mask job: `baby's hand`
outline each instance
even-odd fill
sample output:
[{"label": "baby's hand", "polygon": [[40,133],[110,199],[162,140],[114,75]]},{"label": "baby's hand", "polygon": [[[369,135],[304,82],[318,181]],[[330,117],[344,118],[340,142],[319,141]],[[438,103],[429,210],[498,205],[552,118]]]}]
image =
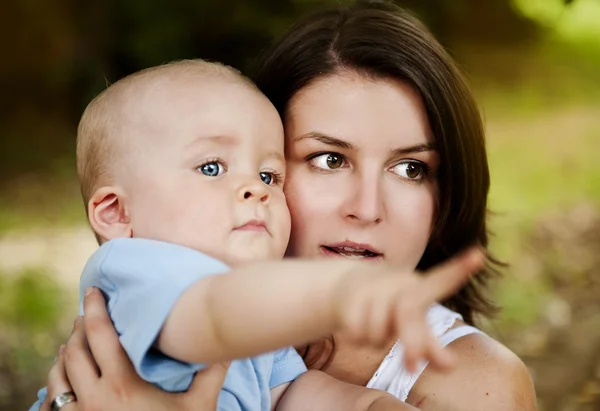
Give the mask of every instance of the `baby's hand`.
[{"label": "baby's hand", "polygon": [[483,267],[484,261],[483,253],[474,247],[424,273],[402,272],[388,265],[370,265],[367,273],[364,266],[348,275],[342,283],[340,289],[340,317],[343,329],[356,339],[378,345],[386,343],[392,338],[399,338],[404,346],[405,365],[410,372],[415,372],[417,362],[423,359],[429,360],[433,365],[442,368],[450,367],[453,360],[449,353],[443,350],[439,342],[432,334],[426,318],[428,310],[433,303],[443,300],[458,291],[473,274]]}]

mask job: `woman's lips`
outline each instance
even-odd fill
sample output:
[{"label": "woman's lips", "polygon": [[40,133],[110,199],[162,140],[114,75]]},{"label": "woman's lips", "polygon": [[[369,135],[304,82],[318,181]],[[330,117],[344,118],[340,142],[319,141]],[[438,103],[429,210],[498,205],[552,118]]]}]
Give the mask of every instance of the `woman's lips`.
[{"label": "woman's lips", "polygon": [[331,244],[323,245],[320,247],[322,254],[333,257],[339,257],[374,260],[383,258],[383,254],[374,247],[368,244],[349,242],[340,242]]}]

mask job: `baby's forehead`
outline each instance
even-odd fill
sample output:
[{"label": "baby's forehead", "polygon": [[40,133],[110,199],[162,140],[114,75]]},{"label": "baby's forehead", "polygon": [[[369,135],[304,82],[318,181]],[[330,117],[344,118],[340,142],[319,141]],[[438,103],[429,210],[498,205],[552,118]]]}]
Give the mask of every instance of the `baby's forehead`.
[{"label": "baby's forehead", "polygon": [[[125,89],[118,109],[122,114],[123,120],[136,120],[136,116],[142,121],[153,121],[160,118],[166,122],[169,115],[171,121],[178,121],[182,120],[181,116],[190,115],[207,110],[214,110],[218,107],[227,106],[233,106],[243,101],[267,100],[258,89],[248,80],[237,74],[224,71],[191,71],[174,68],[170,70],[163,70],[133,81]],[[176,111],[180,111],[181,117]]]},{"label": "baby's forehead", "polygon": [[[209,90],[215,87],[225,88],[230,81],[222,76],[216,76],[202,72],[198,73],[191,73],[174,69],[173,70],[156,72],[139,78],[134,78],[115,93],[115,99],[111,105],[115,121],[120,122],[122,126],[134,127],[159,121],[163,122],[167,121],[168,114],[174,115],[174,108],[182,109],[199,104],[210,106],[211,94]],[[178,120],[174,117],[172,121]]]},{"label": "baby's forehead", "polygon": [[257,88],[251,81],[236,70],[232,68],[218,63],[200,62],[196,62],[188,64],[173,64],[161,66],[141,72],[137,75],[130,76],[133,84],[139,83],[139,88],[142,92],[145,88],[149,88],[160,91],[162,87],[173,88],[173,86],[183,85],[212,86],[226,87],[231,85],[248,87],[258,92]]},{"label": "baby's forehead", "polygon": [[240,111],[259,118],[270,119],[280,125],[280,118],[270,103],[250,81],[235,73],[219,71],[193,71],[174,68],[170,70],[161,70],[139,78],[133,78],[123,91],[121,101],[117,109],[119,126],[122,131],[119,135],[135,135],[139,138],[131,138],[130,144],[144,145],[155,139],[150,138],[158,128],[171,131],[173,135],[187,124],[195,123],[196,135],[201,133],[210,136],[231,129],[234,135],[240,118]]}]

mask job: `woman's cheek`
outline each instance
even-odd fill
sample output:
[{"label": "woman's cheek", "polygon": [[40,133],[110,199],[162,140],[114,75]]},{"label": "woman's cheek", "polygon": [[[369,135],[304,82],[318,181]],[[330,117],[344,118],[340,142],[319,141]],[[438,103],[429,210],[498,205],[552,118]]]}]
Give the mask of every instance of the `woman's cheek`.
[{"label": "woman's cheek", "polygon": [[320,192],[319,185],[319,176],[311,175],[310,170],[298,171],[288,173],[289,179],[286,183],[285,192],[292,221],[290,241],[286,255],[290,256],[305,257],[314,257],[314,250],[310,251],[312,247],[310,246],[311,238],[315,237],[315,230],[322,226],[323,220],[322,216],[326,211],[323,203],[324,199]]},{"label": "woman's cheek", "polygon": [[292,224],[297,226],[299,221],[304,221],[304,225],[308,223],[307,217],[310,217],[311,211],[314,201],[312,201],[315,196],[309,180],[304,176],[295,173],[290,179],[288,184],[285,187],[286,198],[291,216]]},{"label": "woman's cheek", "polygon": [[307,221],[302,218],[301,214],[303,207],[301,203],[302,195],[298,191],[302,184],[300,183],[297,171],[288,163],[287,179],[283,189],[290,214],[291,222],[291,227],[290,238],[285,255],[288,256],[301,256],[302,254],[298,248],[300,233],[304,228],[302,224],[303,221],[305,225]]}]

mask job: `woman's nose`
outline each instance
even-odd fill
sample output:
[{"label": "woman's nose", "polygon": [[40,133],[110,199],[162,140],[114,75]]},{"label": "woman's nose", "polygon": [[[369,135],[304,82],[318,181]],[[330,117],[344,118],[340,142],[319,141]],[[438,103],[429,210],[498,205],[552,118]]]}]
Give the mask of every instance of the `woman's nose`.
[{"label": "woman's nose", "polygon": [[352,191],[345,202],[342,211],[345,218],[354,222],[367,225],[380,223],[384,217],[385,210],[382,191],[381,183],[378,178],[369,178],[361,177],[354,182]]}]

